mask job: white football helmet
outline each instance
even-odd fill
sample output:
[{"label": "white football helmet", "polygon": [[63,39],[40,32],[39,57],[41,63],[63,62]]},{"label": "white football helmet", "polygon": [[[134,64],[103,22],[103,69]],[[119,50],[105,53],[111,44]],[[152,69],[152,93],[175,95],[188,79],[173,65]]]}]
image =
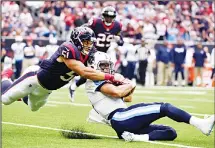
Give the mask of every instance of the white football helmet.
[{"label": "white football helmet", "polygon": [[93,56],[88,60],[88,67],[90,67],[97,70],[101,71],[105,73],[114,74],[114,64],[108,54],[103,52],[98,51],[96,52],[95,52]]}]

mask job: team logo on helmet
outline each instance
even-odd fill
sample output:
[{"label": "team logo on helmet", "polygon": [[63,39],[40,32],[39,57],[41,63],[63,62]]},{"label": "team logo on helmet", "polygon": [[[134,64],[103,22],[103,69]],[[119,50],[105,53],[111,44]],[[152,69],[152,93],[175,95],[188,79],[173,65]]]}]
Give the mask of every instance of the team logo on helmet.
[{"label": "team logo on helmet", "polygon": [[76,47],[77,45],[77,48],[83,53],[81,54],[87,55],[89,53],[93,46],[95,41],[95,35],[92,29],[89,29],[91,28],[80,26],[82,27],[78,27],[73,30],[70,37],[72,42],[73,42]]}]

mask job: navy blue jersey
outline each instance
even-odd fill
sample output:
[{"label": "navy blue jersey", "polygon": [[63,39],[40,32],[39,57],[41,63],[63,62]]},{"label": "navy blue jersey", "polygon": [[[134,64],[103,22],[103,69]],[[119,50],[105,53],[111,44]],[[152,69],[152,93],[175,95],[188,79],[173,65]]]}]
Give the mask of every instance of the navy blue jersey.
[{"label": "navy blue jersey", "polygon": [[88,54],[87,56],[82,55],[80,51],[77,48],[77,47],[70,42],[64,42],[53,55],[49,59],[42,61],[40,65],[40,69],[38,72],[38,79],[41,85],[45,88],[49,90],[55,90],[60,88],[66,84],[73,78],[77,75],[76,73],[67,67],[65,63],[61,61],[59,57],[61,56],[68,59],[74,59],[80,61],[85,64],[88,58]]},{"label": "navy blue jersey", "polygon": [[[103,22],[102,19],[98,18],[97,19],[93,19],[89,20],[88,25],[94,32],[97,39],[96,46],[97,50],[103,52],[107,52],[108,48],[110,47],[110,43],[116,35],[121,37],[120,43],[118,43],[121,47],[123,43],[123,41],[121,35],[120,35],[122,26],[119,22],[115,21],[110,26],[106,26]],[[120,44],[121,42],[121,45]]]},{"label": "navy blue jersey", "polygon": [[173,49],[172,50],[172,62],[175,64],[183,64],[185,61],[186,51],[186,47],[183,45],[175,45]]}]

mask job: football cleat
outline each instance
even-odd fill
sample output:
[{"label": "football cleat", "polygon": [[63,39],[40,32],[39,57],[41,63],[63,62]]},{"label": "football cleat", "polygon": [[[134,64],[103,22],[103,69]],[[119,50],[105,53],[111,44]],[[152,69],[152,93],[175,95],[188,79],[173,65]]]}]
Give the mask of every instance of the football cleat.
[{"label": "football cleat", "polygon": [[126,131],[124,131],[121,136],[122,136],[122,137],[125,141],[130,142],[134,140],[134,134]]},{"label": "football cleat", "polygon": [[70,88],[69,87],[70,97],[70,101],[73,102],[75,101],[75,90],[73,90]]},{"label": "football cleat", "polygon": [[1,76],[2,80],[4,78],[6,78],[10,79],[11,78],[13,74],[13,70],[10,68],[7,69],[3,71],[2,71]]},{"label": "football cleat", "polygon": [[215,124],[215,120],[214,115],[213,115],[208,118],[202,120],[204,120],[202,124],[200,129],[202,132],[204,134],[208,136],[210,135],[213,130],[214,124]]}]

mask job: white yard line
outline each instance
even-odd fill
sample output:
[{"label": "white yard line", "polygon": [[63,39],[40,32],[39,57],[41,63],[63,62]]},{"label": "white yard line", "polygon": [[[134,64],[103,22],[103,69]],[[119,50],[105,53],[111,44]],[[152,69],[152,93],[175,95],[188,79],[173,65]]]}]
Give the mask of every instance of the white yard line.
[{"label": "white yard line", "polygon": [[[13,125],[17,126],[28,127],[42,129],[49,130],[58,131],[62,131],[76,133],[78,132],[67,130],[56,128],[46,127],[34,125],[22,124],[19,123],[5,122],[2,121],[2,124]],[[161,145],[171,146],[175,147],[184,148],[202,148],[200,147],[196,147],[184,145],[179,144],[175,144],[160,142],[152,141],[148,141],[148,143],[156,144]],[[117,139],[117,137],[115,136],[111,136],[99,134],[87,133],[83,133],[83,134],[95,136],[108,138],[112,138]]]},{"label": "white yard line", "polygon": [[54,107],[58,106],[57,105],[51,104],[45,104],[45,106]]}]

